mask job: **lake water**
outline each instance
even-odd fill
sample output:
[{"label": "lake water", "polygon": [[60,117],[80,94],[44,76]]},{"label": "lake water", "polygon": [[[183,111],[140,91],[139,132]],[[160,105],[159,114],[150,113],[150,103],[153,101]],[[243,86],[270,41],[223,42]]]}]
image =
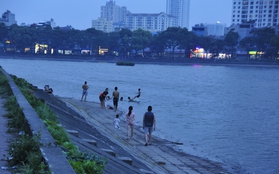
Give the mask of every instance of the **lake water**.
[{"label": "lake water", "polygon": [[[119,102],[119,107],[126,111],[129,105],[133,105],[137,124],[141,124],[143,114],[147,109],[148,105],[152,105],[157,118],[157,126],[156,135],[174,141],[183,143],[179,150],[196,155],[225,163],[230,168],[234,168],[235,173],[279,174],[279,68],[264,66],[204,66],[200,65],[186,66],[137,64],[133,67],[125,66],[117,66],[111,63],[54,61],[34,60],[0,59],[0,65],[9,73],[25,79],[34,85],[42,89],[48,83],[53,89],[55,95],[66,97],[81,98],[81,85],[87,80],[89,87],[88,101],[99,102],[98,95],[108,86],[110,97],[116,85],[121,95],[126,100]],[[137,88],[141,88],[142,94],[137,102],[127,102],[127,96],[134,97],[137,93]],[[107,104],[112,105],[111,99]]]}]

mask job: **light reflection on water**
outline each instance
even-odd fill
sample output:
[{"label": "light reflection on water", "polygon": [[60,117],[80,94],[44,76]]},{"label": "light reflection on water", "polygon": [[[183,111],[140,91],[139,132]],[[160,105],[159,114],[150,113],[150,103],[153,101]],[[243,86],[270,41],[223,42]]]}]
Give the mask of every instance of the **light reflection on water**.
[{"label": "light reflection on water", "polygon": [[[89,89],[88,100],[99,102],[98,95],[108,86],[110,97],[115,86],[118,86],[121,95],[126,101],[119,103],[119,107],[126,111],[129,105],[133,105],[136,114],[137,124],[141,123],[143,113],[146,111],[148,105],[152,105],[158,121],[156,134],[170,140],[185,143],[181,148],[185,152],[221,161],[239,169],[240,173],[279,173],[279,105],[278,101],[279,91],[278,68],[258,67],[200,66],[201,65],[189,66],[147,65],[135,65],[134,67],[118,66],[114,64],[104,63],[70,62],[33,60],[0,59],[0,65],[9,73],[24,78],[32,84],[41,88],[48,83],[54,90],[54,94],[65,97],[81,98],[81,86],[84,81],[88,81]],[[139,87],[142,93],[138,103],[127,102],[127,96],[134,97]],[[112,105],[111,100],[107,103]]]}]

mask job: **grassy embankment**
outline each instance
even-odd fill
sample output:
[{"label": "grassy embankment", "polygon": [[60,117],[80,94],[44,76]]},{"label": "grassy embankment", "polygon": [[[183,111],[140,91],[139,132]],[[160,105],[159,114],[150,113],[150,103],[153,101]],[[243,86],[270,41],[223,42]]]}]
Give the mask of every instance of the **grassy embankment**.
[{"label": "grassy embankment", "polygon": [[[16,100],[16,97],[12,93],[7,79],[4,74],[0,73],[0,93],[1,97],[6,99],[4,106],[7,110],[6,116],[8,119],[8,132],[14,135],[14,139],[10,144],[9,154],[13,158],[9,158],[9,167],[14,173],[37,174],[50,174],[51,172],[43,159],[40,149],[40,147],[50,145],[48,144],[40,144],[40,134],[32,135],[23,113]],[[57,117],[53,111],[47,106],[45,102],[36,98],[33,94],[32,86],[24,79],[11,75],[17,85],[25,97],[36,112],[43,121],[48,130],[56,141],[56,145],[61,146],[68,160],[75,171],[80,174],[97,173],[95,174],[102,173],[107,160],[106,159],[93,155],[95,154],[81,152],[73,143],[71,143],[68,135],[64,129],[60,126],[57,120]]]}]

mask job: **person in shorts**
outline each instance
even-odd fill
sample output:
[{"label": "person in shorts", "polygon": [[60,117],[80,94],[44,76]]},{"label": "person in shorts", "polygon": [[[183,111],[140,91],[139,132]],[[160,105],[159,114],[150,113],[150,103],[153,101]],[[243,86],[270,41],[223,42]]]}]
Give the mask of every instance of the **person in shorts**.
[{"label": "person in shorts", "polygon": [[115,91],[113,93],[113,100],[114,110],[116,113],[118,106],[119,96],[118,87],[115,87]]},{"label": "person in shorts", "polygon": [[88,94],[88,91],[87,91],[89,87],[88,88],[87,82],[86,80],[82,86],[82,94],[81,101],[82,101],[84,97],[84,101],[86,101],[86,98]]},{"label": "person in shorts", "polygon": [[152,111],[152,106],[148,106],[148,111],[144,114],[143,119],[143,128],[145,136],[145,146],[150,145],[151,145],[152,136],[152,132],[155,131],[156,120],[155,115]]}]

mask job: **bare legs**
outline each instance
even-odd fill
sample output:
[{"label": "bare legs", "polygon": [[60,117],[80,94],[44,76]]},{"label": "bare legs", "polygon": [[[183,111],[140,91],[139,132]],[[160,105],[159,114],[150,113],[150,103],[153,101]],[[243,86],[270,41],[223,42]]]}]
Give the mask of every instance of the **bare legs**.
[{"label": "bare legs", "polygon": [[105,100],[102,100],[101,103],[101,107],[105,109],[106,109],[105,102]]},{"label": "bare legs", "polygon": [[145,142],[146,142],[145,146],[149,145],[147,144],[151,145],[152,138],[152,134],[150,133],[146,133],[145,136]]},{"label": "bare legs", "polygon": [[[130,139],[134,138],[133,137],[134,131],[134,127],[132,126],[127,126],[127,140]],[[131,130],[131,134],[129,137],[129,129],[131,129],[130,132]]]},{"label": "bare legs", "polygon": [[83,99],[83,97],[85,102],[86,100],[87,95],[84,93],[82,93],[81,102]]}]

